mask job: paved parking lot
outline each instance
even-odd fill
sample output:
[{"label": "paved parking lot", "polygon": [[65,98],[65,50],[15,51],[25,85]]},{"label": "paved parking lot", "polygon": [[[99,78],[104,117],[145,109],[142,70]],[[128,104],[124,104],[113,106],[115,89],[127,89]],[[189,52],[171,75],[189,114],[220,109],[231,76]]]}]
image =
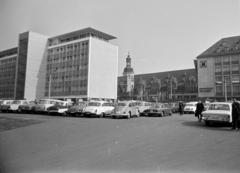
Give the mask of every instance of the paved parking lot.
[{"label": "paved parking lot", "polygon": [[[171,116],[159,117],[143,117],[128,119],[113,119],[109,117],[103,118],[87,118],[79,117],[75,118],[66,116],[56,116],[29,114],[7,114],[0,113],[0,125],[6,127],[7,120],[12,124],[0,132],[0,172],[22,173],[43,172],[150,172],[235,172],[239,172],[240,168],[239,152],[239,142],[240,132],[230,130],[231,127],[227,125],[218,125],[206,127],[203,122],[199,123],[192,113],[182,116],[175,114]],[[14,121],[17,125],[14,128]]]}]

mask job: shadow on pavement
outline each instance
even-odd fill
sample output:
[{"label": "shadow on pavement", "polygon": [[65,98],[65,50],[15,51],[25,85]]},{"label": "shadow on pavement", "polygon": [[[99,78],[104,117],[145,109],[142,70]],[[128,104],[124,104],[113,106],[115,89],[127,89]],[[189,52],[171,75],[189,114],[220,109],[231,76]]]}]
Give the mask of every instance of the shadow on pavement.
[{"label": "shadow on pavement", "polygon": [[227,131],[232,131],[231,126],[231,124],[227,123],[213,123],[208,126],[206,126],[204,121],[200,122],[196,121],[187,121],[180,123],[184,126],[188,126],[196,128],[200,128],[208,130],[212,130]]}]

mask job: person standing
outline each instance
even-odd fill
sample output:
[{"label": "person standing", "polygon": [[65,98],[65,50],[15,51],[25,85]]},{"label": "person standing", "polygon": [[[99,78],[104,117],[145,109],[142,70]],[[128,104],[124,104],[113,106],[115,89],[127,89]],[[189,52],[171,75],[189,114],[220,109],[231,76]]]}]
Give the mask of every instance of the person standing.
[{"label": "person standing", "polygon": [[240,126],[240,121],[239,123],[238,119],[240,115],[240,105],[237,101],[235,97],[232,104],[232,129],[236,130],[235,129],[239,130]]},{"label": "person standing", "polygon": [[196,106],[196,109],[195,116],[198,117],[198,121],[201,122],[202,118],[202,111],[204,110],[204,106],[202,102],[200,101],[202,100],[199,100]]},{"label": "person standing", "polygon": [[181,100],[179,103],[179,111],[180,115],[183,115],[184,105]]}]

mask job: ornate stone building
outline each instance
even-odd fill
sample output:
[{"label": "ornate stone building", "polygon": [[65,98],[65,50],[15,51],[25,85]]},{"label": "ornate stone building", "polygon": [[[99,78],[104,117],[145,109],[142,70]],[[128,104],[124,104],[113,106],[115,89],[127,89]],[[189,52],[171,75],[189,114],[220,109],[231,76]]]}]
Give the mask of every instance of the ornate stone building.
[{"label": "ornate stone building", "polygon": [[156,97],[158,101],[170,101],[179,100],[190,101],[198,99],[198,91],[197,76],[196,69],[186,69],[184,70],[170,71],[166,72],[162,72],[146,74],[140,74],[134,75],[134,82],[133,86],[134,86],[133,90],[132,95],[128,93],[124,89],[124,82],[126,78],[125,76],[118,77],[118,100],[124,100],[134,98],[132,99],[138,100],[153,101]]}]

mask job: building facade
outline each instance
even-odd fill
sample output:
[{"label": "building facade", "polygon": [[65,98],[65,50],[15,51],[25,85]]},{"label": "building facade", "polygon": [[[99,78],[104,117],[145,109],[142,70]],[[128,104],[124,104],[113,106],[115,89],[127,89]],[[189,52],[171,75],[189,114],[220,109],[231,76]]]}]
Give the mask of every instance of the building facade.
[{"label": "building facade", "polygon": [[199,88],[198,86],[199,97],[203,97],[207,98],[208,97],[219,101],[230,100],[234,98],[240,99],[240,73],[239,68],[240,68],[239,64],[240,58],[240,35],[235,37],[223,38],[216,43],[201,54],[196,58],[196,64],[198,72],[198,80]]},{"label": "building facade", "polygon": [[[86,28],[80,30],[53,37],[44,36],[30,31],[20,34],[18,42],[18,48],[13,49],[0,52],[0,61],[3,67],[5,63],[10,63],[10,59],[15,59],[12,70],[3,68],[1,69],[5,72],[0,79],[0,94],[1,92],[0,98],[8,98],[19,99],[36,99],[38,100],[43,98],[66,99],[72,99],[76,100],[81,99],[85,100],[92,99],[117,99],[117,79],[118,57],[118,47],[109,43],[110,39],[115,39],[115,37],[92,28]],[[10,92],[4,81],[9,80],[6,76],[12,72],[9,71],[15,71],[14,76],[12,75],[14,82],[10,82],[14,89]],[[8,55],[9,50],[15,53],[14,54]],[[102,85],[107,83],[109,85]]]},{"label": "building facade", "polygon": [[[140,74],[134,75],[133,70],[131,66],[131,59],[128,54],[126,61],[126,66],[124,70],[123,76],[118,77],[118,99],[121,100],[130,100],[130,99],[146,101],[159,101],[164,102],[181,100],[186,101],[198,100],[198,91],[197,74],[196,69],[189,69],[173,71],[153,73],[147,74]],[[131,82],[127,82],[131,80]],[[131,88],[131,90],[128,89]]]}]

